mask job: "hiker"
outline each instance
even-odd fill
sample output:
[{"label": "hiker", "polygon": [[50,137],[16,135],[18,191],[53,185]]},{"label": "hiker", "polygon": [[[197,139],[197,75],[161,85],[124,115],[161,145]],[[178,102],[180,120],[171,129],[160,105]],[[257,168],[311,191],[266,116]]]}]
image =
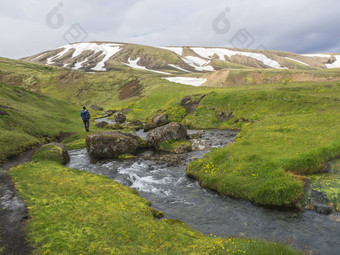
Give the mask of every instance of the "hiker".
[{"label": "hiker", "polygon": [[80,116],[81,116],[85,126],[86,131],[89,132],[89,121],[91,117],[90,118],[90,114],[84,105],[82,112],[81,110],[81,112]]}]

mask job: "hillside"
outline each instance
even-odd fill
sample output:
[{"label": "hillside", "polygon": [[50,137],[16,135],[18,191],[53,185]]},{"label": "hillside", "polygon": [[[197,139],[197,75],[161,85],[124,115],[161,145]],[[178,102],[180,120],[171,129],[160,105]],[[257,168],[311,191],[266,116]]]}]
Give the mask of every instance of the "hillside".
[{"label": "hillside", "polygon": [[48,141],[57,136],[61,132],[69,132],[77,130],[77,126],[81,125],[78,120],[79,112],[76,107],[70,105],[64,102],[57,100],[16,87],[0,83],[0,139],[0,163],[11,157],[18,155],[27,149],[37,144]]},{"label": "hillside", "polygon": [[56,49],[37,54],[32,56],[23,58],[22,60],[68,68],[90,72],[103,71],[113,71],[125,67],[129,67],[165,75],[170,75],[178,73],[205,72],[209,72],[228,68],[229,69],[259,68],[260,69],[290,69],[309,70],[333,68],[340,68],[340,54],[298,54],[290,52],[251,50],[211,47],[155,47],[123,43],[101,42],[89,42],[87,43],[78,43],[62,46]]}]

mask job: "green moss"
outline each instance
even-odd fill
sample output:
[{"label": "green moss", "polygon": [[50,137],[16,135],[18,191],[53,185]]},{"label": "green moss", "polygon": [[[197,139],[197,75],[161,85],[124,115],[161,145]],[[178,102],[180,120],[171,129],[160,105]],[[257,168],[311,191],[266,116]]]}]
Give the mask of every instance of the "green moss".
[{"label": "green moss", "polygon": [[186,110],[182,107],[177,105],[172,107],[168,108],[165,113],[168,115],[169,122],[181,122],[186,115]]},{"label": "green moss", "polygon": [[33,156],[33,160],[37,161],[42,160],[48,160],[57,162],[62,163],[62,152],[63,152],[62,148],[54,144],[48,144],[43,146],[39,149],[39,150],[35,152]]},{"label": "green moss", "polygon": [[340,211],[340,200],[339,202],[340,196],[340,161],[339,159],[331,162],[329,172],[320,174],[316,174],[307,176],[308,178],[311,182],[311,189],[316,190],[323,193],[326,196],[337,211]]},{"label": "green moss", "polygon": [[182,141],[177,141],[167,140],[169,141],[162,142],[159,146],[159,150],[165,151],[169,152],[180,153],[191,150],[191,144],[190,142],[181,140]]},{"label": "green moss", "polygon": [[120,159],[131,159],[136,158],[136,156],[129,154],[123,154],[118,157]]}]

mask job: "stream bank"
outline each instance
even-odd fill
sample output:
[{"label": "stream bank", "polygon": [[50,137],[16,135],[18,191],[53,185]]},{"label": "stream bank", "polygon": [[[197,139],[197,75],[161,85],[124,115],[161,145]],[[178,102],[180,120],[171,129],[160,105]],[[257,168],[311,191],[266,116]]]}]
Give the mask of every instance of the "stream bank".
[{"label": "stream bank", "polygon": [[[14,184],[8,174],[10,169],[18,165],[31,161],[33,154],[43,145],[41,144],[32,149],[26,151],[22,156],[8,160],[6,163],[0,164],[0,253],[6,254],[21,255],[31,254],[33,250],[26,239],[26,234],[25,229],[26,221],[29,217],[27,208],[24,202],[17,196]],[[53,139],[58,142],[62,141],[73,134],[71,133],[60,132],[58,136]]]},{"label": "stream bank", "polygon": [[1,229],[0,247],[4,249],[3,254],[11,254],[15,255],[20,254],[25,255],[31,254],[32,249],[26,239],[26,234],[24,230],[26,221],[29,217],[25,203],[21,199],[17,197],[14,185],[8,174],[9,169],[18,165],[31,161],[33,153],[38,149],[35,148],[28,151],[21,157],[16,159],[12,159],[0,166],[0,185],[1,189],[0,198],[0,231]]}]

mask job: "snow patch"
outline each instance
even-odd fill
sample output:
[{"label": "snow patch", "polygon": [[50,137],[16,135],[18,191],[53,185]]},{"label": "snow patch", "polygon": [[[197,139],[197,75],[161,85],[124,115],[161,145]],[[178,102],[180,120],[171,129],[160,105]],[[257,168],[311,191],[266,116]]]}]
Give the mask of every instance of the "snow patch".
[{"label": "snow patch", "polygon": [[308,64],[303,62],[292,58],[286,57],[285,58],[299,63],[307,66],[311,66]]},{"label": "snow patch", "polygon": [[52,60],[57,59],[67,53],[69,50],[70,49],[66,48],[65,49],[56,55],[51,57],[46,60],[46,63],[49,65],[51,65],[55,63],[55,62]]},{"label": "snow patch", "polygon": [[177,69],[182,71],[191,73],[191,72],[178,66],[178,65],[171,64],[167,64],[170,66]]},{"label": "snow patch", "polygon": [[184,62],[193,67],[198,71],[214,71],[214,69],[213,67],[209,65],[210,61],[211,60],[207,61],[201,58],[192,56],[188,56],[184,58],[181,58]]},{"label": "snow patch", "polygon": [[106,68],[104,68],[105,64],[106,61],[111,57],[117,53],[121,50],[123,49],[119,47],[113,47],[104,45],[104,54],[106,54],[104,58],[94,67],[93,66],[92,70],[99,71],[106,71]]},{"label": "snow patch", "polygon": [[[325,64],[326,67],[331,69],[332,68],[340,68],[340,55],[335,55],[333,56],[337,59],[336,60],[334,63],[330,64]],[[303,56],[310,57],[314,57],[329,58],[327,59],[331,58],[331,55],[327,54],[300,54]]]},{"label": "snow patch", "polygon": [[88,59],[87,57],[86,59],[80,62],[75,63],[74,67],[72,68],[76,70],[77,70],[83,67],[82,65],[89,60]]},{"label": "snow patch", "polygon": [[[72,55],[73,56],[70,57],[75,58],[82,54],[83,52],[88,50],[92,51],[92,55],[93,55],[99,52],[103,53],[99,56],[105,55],[102,61],[97,64],[93,69],[93,70],[100,71],[107,71],[104,67],[107,60],[121,50],[120,45],[121,44],[115,44],[111,43],[107,44],[89,43],[78,43],[74,44],[71,44],[62,46],[57,49],[63,49],[63,51],[62,51],[56,55],[49,58],[47,60],[46,64],[50,65],[55,63],[54,60],[58,59],[71,50],[75,50]],[[80,62],[75,64],[74,69],[78,69],[82,67],[82,64],[86,61],[82,61]]]},{"label": "snow patch", "polygon": [[332,56],[328,54],[300,54],[303,56],[312,57],[316,57],[329,58]]},{"label": "snow patch", "polygon": [[283,67],[277,62],[276,61],[269,58],[263,54],[262,53],[246,52],[238,51],[234,51],[226,49],[218,48],[191,48],[195,53],[203,57],[204,58],[210,59],[216,54],[221,60],[225,60],[225,56],[231,57],[235,55],[240,55],[256,59],[260,61],[264,64],[270,67],[277,69],[286,69],[288,68]]},{"label": "snow patch", "polygon": [[169,73],[164,72],[148,69],[144,66],[140,66],[137,64],[140,59],[140,57],[138,57],[138,58],[134,60],[128,59],[129,64],[125,63],[122,63],[128,66],[136,69],[145,70],[153,72],[167,75],[172,75]]},{"label": "snow patch", "polygon": [[47,53],[42,53],[44,54],[41,54],[31,60],[32,61],[37,59],[45,55]]},{"label": "snow patch", "polygon": [[200,86],[206,82],[207,80],[206,78],[202,78],[184,77],[170,77],[166,78],[163,78],[161,79],[165,79],[171,82],[179,83],[181,84],[195,86]]}]

